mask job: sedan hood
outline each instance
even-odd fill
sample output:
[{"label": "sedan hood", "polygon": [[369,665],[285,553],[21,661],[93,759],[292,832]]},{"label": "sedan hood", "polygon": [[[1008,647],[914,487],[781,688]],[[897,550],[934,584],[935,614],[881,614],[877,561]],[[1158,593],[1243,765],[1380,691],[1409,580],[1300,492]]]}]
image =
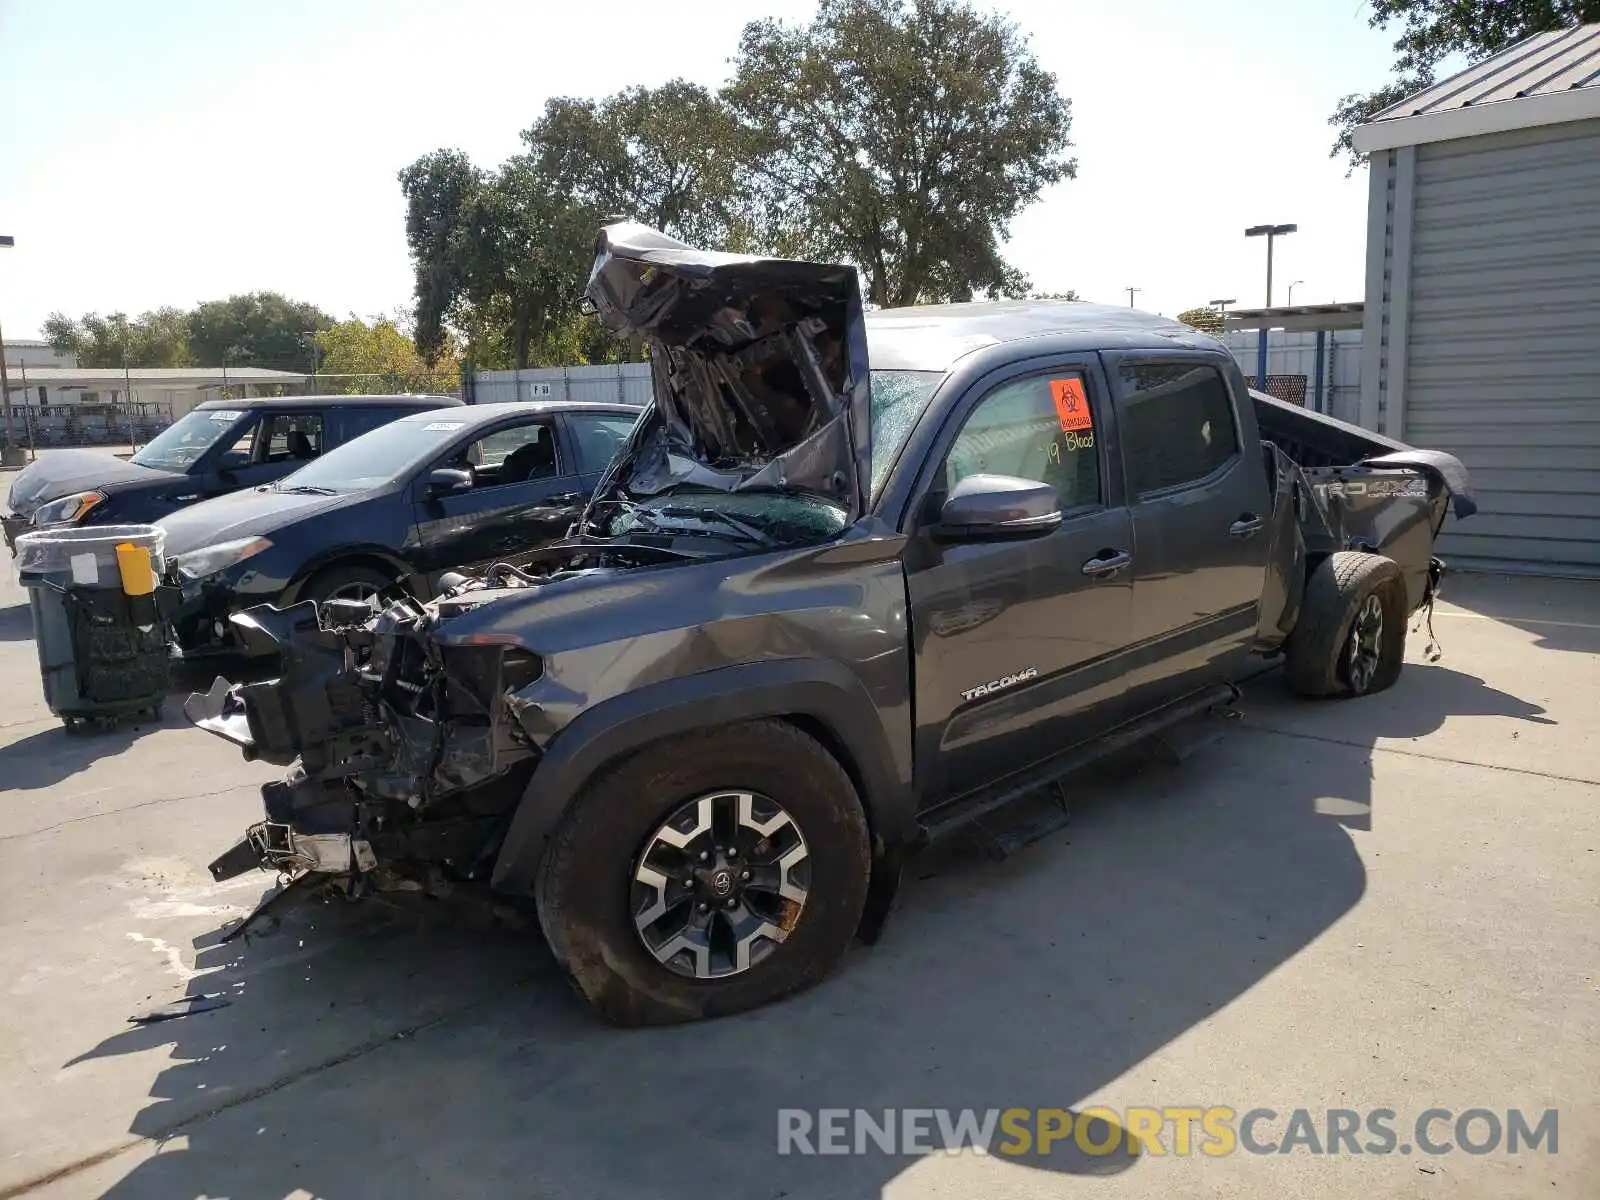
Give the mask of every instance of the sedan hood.
[{"label": "sedan hood", "polygon": [[11,486],[9,500],[12,511],[21,516],[29,516],[42,504],[74,493],[95,489],[125,492],[143,486],[158,486],[168,484],[181,477],[174,473],[137,465],[111,454],[89,450],[60,450],[47,453],[18,474]]},{"label": "sedan hood", "polygon": [[770,490],[810,492],[844,506],[853,520],[864,511],[870,470],[869,373],[859,282],[854,267],[699,251],[638,223],[619,223],[602,228],[586,295],[604,326],[620,334],[645,339],[651,348],[654,401],[596,494],[596,500],[619,484],[635,495],[653,495],[681,483],[723,491]]},{"label": "sedan hood", "polygon": [[180,510],[155,523],[166,531],[165,551],[168,558],[237,538],[268,535],[287,526],[321,514],[350,501],[352,497],[346,494],[328,496],[275,491],[269,488],[257,488],[224,496]]}]

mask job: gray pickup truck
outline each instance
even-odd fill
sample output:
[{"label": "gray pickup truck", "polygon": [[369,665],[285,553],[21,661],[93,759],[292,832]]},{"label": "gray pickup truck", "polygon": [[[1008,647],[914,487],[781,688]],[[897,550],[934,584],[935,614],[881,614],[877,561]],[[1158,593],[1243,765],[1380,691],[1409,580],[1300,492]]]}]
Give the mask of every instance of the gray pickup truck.
[{"label": "gray pickup truck", "polygon": [[470,579],[456,576],[427,604],[401,595],[381,611],[346,601],[248,610],[232,617],[241,637],[282,653],[281,677],[190,697],[189,719],[264,761],[294,766],[285,781],[264,787],[265,817],[210,867],[219,880],[259,866],[289,876],[288,893],[483,888],[532,902],[550,946],[578,988],[608,1019],[629,1025],[727,1014],[776,999],[828,974],[855,936],[878,937],[909,851],[1051,789],[1065,803],[1076,767],[1230,699],[1238,680],[1280,657],[1289,686],[1311,696],[1361,696],[1397,681],[1410,615],[1431,601],[1442,567],[1431,551],[1442,522],[1473,511],[1461,464],[1251,393],[1225,348],[1191,328],[1127,309],[1030,301],[864,312],[853,268],[702,253],[635,224],[603,229],[587,295],[602,322],[651,344],[655,396],[565,540]]}]

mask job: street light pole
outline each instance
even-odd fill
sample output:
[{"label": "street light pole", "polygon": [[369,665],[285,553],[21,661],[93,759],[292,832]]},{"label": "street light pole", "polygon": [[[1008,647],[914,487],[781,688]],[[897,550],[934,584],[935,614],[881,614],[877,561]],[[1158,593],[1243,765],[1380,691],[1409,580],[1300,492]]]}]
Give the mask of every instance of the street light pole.
[{"label": "street light pole", "polygon": [[1133,287],[1129,287],[1125,289],[1128,293],[1129,297],[1129,307],[1134,308],[1134,295],[1142,290],[1142,288]]},{"label": "street light pole", "polygon": [[[1267,236],[1266,308],[1272,308],[1272,288],[1274,239],[1297,231],[1297,224],[1255,225],[1243,231],[1246,237]],[[1258,338],[1256,387],[1265,391],[1268,353],[1268,322],[1264,317]]]},{"label": "street light pole", "polygon": [[[12,444],[11,409],[3,331],[0,331],[0,420],[3,420],[3,443],[0,443],[0,459],[12,457]],[[9,248],[14,246],[14,237],[9,235],[0,235],[0,248]]]},{"label": "street light pole", "polygon": [[1293,291],[1296,286],[1303,284],[1304,280],[1297,280],[1288,284],[1288,290],[1287,305],[1293,307]]}]

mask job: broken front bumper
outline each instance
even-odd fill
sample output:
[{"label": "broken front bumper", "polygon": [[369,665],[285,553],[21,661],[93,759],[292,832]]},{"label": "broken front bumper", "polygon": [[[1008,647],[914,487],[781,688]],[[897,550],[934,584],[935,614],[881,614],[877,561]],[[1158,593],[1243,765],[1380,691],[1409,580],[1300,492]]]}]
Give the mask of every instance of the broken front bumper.
[{"label": "broken front bumper", "polygon": [[0,527],[3,527],[3,535],[7,546],[15,556],[15,541],[18,536],[29,531],[31,524],[31,518],[11,515],[0,518]]},{"label": "broken front bumper", "polygon": [[374,870],[376,858],[369,843],[346,833],[302,833],[283,823],[264,821],[252,826],[235,846],[210,864],[208,870],[219,883],[258,868],[293,876],[311,873],[343,875]]}]

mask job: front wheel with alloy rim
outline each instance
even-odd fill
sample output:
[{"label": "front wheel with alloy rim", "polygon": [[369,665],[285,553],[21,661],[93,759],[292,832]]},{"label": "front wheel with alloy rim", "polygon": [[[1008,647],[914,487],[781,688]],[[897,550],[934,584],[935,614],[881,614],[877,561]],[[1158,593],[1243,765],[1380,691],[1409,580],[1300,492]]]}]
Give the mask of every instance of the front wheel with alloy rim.
[{"label": "front wheel with alloy rim", "polygon": [[850,778],[827,750],[800,729],[781,721],[763,720],[710,729],[656,744],[613,768],[579,797],[553,838],[539,873],[536,898],[540,922],[553,951],[581,993],[609,1020],[624,1025],[665,1024],[736,1013],[781,998],[827,975],[847,950],[860,921],[871,870],[866,818]]},{"label": "front wheel with alloy rim", "polygon": [[320,571],[309,580],[299,593],[302,600],[313,600],[319,604],[335,599],[372,602],[385,590],[393,587],[396,581],[394,576],[364,563],[336,564]]},{"label": "front wheel with alloy rim", "polygon": [[1318,565],[1308,581],[1300,613],[1285,647],[1287,679],[1291,687],[1302,695],[1317,697],[1365,695],[1386,689],[1396,682],[1403,668],[1407,610],[1406,584],[1398,564],[1383,555],[1345,550],[1329,556]]}]

